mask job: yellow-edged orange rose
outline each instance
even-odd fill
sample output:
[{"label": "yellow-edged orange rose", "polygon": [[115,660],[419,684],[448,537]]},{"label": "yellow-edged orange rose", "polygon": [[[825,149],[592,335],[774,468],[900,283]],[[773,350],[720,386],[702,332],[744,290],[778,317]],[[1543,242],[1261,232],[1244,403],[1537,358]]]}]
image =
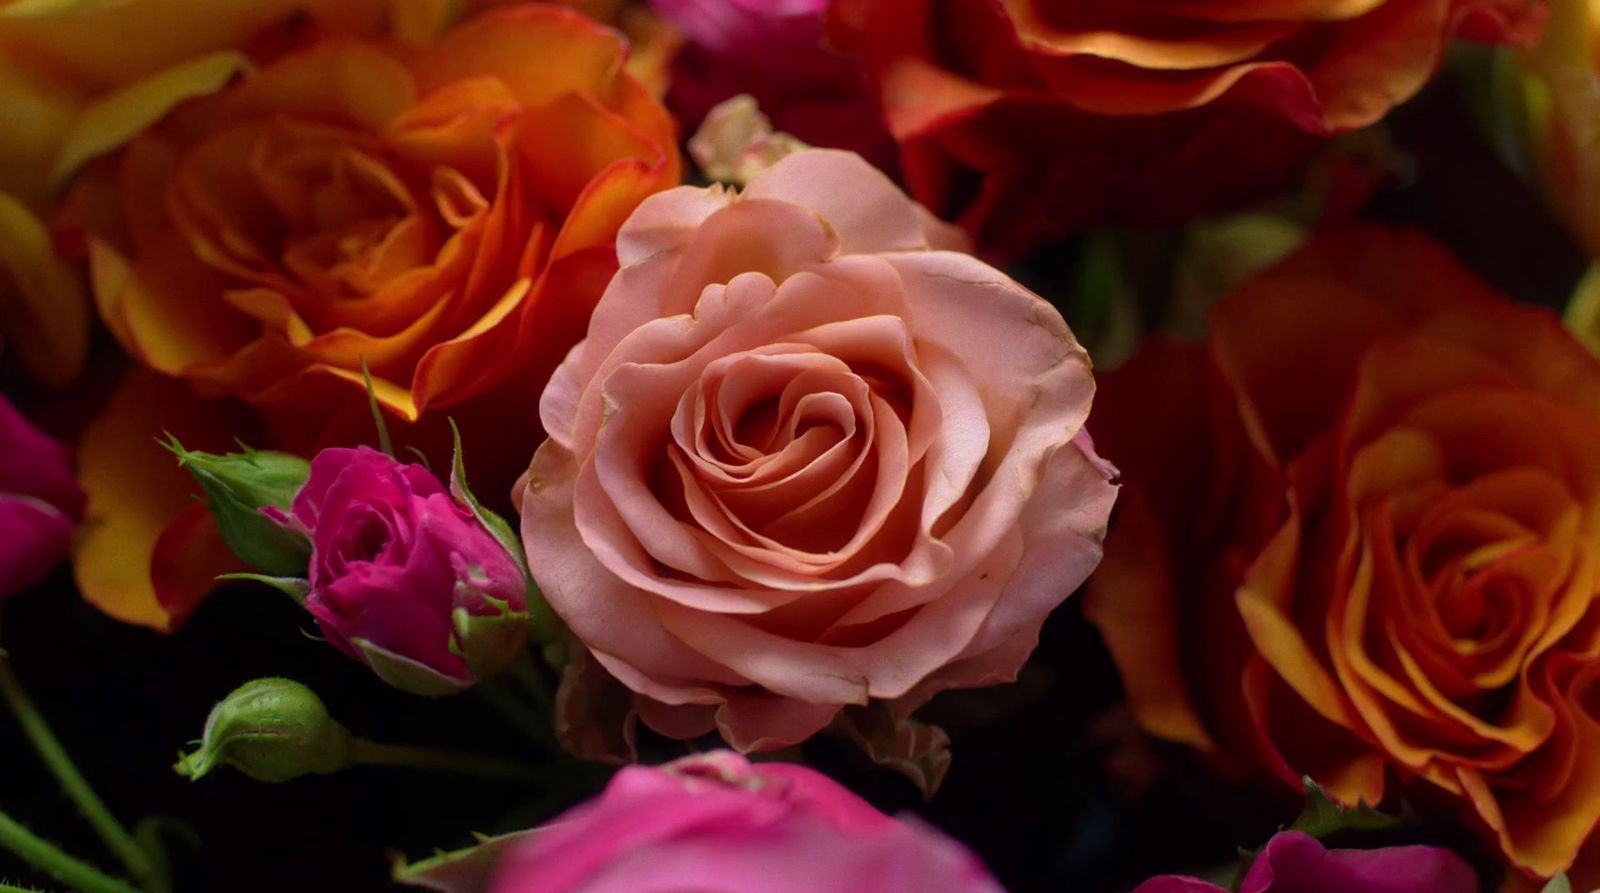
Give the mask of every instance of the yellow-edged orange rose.
[{"label": "yellow-edged orange rose", "polygon": [[[401,421],[419,423],[410,440],[437,438],[447,413],[461,421],[480,467],[505,457],[504,482],[538,442],[537,397],[546,377],[584,331],[589,313],[615,267],[616,229],[640,200],[680,178],[673,123],[648,90],[622,70],[627,48],[618,34],[561,5],[523,3],[473,16],[423,44],[372,36],[312,33],[221,92],[182,105],[87,177],[73,204],[90,235],[93,291],[102,319],[137,362],[207,398],[237,398],[257,409],[257,445],[296,449],[370,436],[362,364],[381,405]],[[117,617],[169,627],[196,598],[132,586],[120,566],[147,567],[150,551],[171,536],[171,512],[151,508],[140,501],[141,524],[108,516],[79,552],[79,582],[86,596]],[[91,429],[83,451],[92,530],[98,508],[135,502],[111,491],[133,486],[94,462],[169,461],[144,446],[138,410],[125,408]],[[173,388],[147,382],[127,385],[172,394]]]},{"label": "yellow-edged orange rose", "polygon": [[1524,873],[1545,877],[1570,866],[1600,820],[1600,395],[1600,366],[1547,311],[1513,304],[1464,271],[1443,249],[1414,233],[1372,228],[1328,232],[1218,305],[1207,346],[1157,342],[1103,380],[1094,420],[1097,444],[1125,472],[1126,489],[1088,605],[1123,675],[1132,709],[1149,732],[1292,785],[1307,774],[1347,804],[1399,796],[1460,807]]},{"label": "yellow-edged orange rose", "polygon": [[89,312],[80,271],[55,251],[48,203],[87,161],[113,150],[183,101],[216,91],[249,66],[251,49],[278,41],[292,28],[376,29],[382,26],[389,0],[180,0],[0,0],[0,104],[6,124],[0,128],[0,339],[31,375],[48,384],[64,384],[77,376],[87,355]]}]

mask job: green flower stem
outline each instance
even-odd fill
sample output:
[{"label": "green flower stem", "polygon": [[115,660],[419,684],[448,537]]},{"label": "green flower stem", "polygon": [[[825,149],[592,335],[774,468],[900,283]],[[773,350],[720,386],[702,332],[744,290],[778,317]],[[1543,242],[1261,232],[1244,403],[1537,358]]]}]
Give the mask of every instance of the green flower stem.
[{"label": "green flower stem", "polygon": [[419,746],[381,743],[357,738],[351,742],[351,764],[428,769],[546,784],[553,776],[552,767],[533,767],[519,762],[486,756]]},{"label": "green flower stem", "polygon": [[141,893],[138,889],[117,878],[107,875],[67,854],[51,843],[39,837],[4,813],[0,811],[0,845],[12,851],[26,861],[82,893]]},{"label": "green flower stem", "polygon": [[482,683],[473,689],[506,723],[544,749],[558,749],[546,717],[536,717],[524,700],[497,678]]},{"label": "green flower stem", "polygon": [[0,881],[0,893],[43,893],[45,892],[35,888],[18,886]]},{"label": "green flower stem", "polygon": [[519,682],[533,697],[538,708],[544,716],[553,718],[554,710],[554,698],[549,682],[529,651],[523,650],[512,663],[509,669],[511,676]]},{"label": "green flower stem", "polygon": [[0,656],[0,693],[14,714],[34,748],[62,789],[128,872],[144,890],[163,893],[171,887],[157,862],[116,819],[88,784],[25,691],[7,659]]}]

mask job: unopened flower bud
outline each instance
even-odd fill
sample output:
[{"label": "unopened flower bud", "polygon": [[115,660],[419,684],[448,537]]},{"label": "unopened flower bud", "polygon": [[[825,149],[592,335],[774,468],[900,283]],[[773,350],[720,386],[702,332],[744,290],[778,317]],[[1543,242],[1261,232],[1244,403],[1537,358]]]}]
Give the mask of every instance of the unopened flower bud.
[{"label": "unopened flower bud", "polygon": [[308,774],[331,774],[351,764],[352,737],[344,726],[330,716],[320,697],[308,687],[293,680],[268,677],[245,683],[226,697],[210,712],[199,748],[181,758],[174,768],[179,774],[196,781],[220,764],[229,764],[253,779],[266,782],[283,782]]},{"label": "unopened flower bud", "polygon": [[304,576],[311,547],[304,533],[284,527],[264,514],[262,509],[286,511],[309,475],[309,463],[300,457],[281,452],[248,450],[242,453],[218,454],[185,450],[174,437],[167,445],[177,457],[181,467],[189,471],[207,495],[208,505],[223,541],[241,560],[267,574],[281,576]]}]

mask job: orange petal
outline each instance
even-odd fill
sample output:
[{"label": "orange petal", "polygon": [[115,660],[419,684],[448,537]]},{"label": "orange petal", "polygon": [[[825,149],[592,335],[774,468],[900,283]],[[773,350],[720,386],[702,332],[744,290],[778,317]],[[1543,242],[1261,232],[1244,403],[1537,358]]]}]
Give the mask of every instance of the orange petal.
[{"label": "orange petal", "polygon": [[528,5],[484,14],[453,30],[418,62],[418,81],[425,92],[465,78],[492,75],[504,82],[525,106],[542,106],[567,93],[593,94],[608,102],[620,74],[625,53],[621,36],[571,10],[553,5]]},{"label": "orange petal", "polygon": [[[227,404],[199,399],[185,385],[141,369],[127,372],[100,416],[87,427],[79,446],[79,480],[89,499],[75,558],[75,576],[84,598],[117,620],[171,632],[219,574],[238,568],[238,563],[213,535],[208,537],[192,517],[171,533],[168,529],[195,506],[195,486],[157,439],[168,430],[193,449],[227,450],[238,432],[238,413]],[[159,546],[162,558],[159,569],[154,561]]]}]

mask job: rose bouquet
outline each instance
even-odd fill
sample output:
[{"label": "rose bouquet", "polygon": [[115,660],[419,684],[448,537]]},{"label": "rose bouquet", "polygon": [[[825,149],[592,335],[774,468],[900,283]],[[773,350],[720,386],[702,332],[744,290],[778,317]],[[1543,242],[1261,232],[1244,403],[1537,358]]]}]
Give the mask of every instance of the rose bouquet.
[{"label": "rose bouquet", "polygon": [[1600,10],[1584,0],[950,0],[227,0],[0,0],[0,683],[13,771],[0,780],[0,879],[0,889],[120,893],[417,888],[457,893],[712,892],[1442,893],[1600,891],[1600,115]]}]

